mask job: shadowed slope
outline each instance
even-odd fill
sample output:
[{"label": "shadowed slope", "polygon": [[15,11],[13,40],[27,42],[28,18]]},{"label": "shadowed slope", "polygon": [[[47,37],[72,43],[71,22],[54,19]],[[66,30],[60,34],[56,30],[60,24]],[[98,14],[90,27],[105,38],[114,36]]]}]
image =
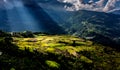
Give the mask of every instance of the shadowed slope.
[{"label": "shadowed slope", "polygon": [[[58,34],[65,33],[63,29],[47,14],[38,4],[36,1],[32,0],[30,0],[26,3],[25,1],[19,0],[18,1],[14,0],[12,1],[7,2],[9,3],[5,3],[6,7],[10,6],[9,5],[13,6],[9,9],[7,8],[4,9],[6,12],[8,14],[3,16],[5,17],[1,17],[1,20],[5,20],[5,21],[3,21],[10,24],[8,25],[10,26],[12,30],[9,29],[6,26],[2,25],[0,26],[4,26],[2,27],[7,28],[6,32],[7,31],[14,31],[16,32],[28,30],[35,32],[41,32],[52,33],[52,34],[56,33]],[[8,19],[8,22],[7,21],[6,18]],[[3,30],[5,31],[4,29]]]},{"label": "shadowed slope", "polygon": [[46,31],[44,32],[53,33],[58,33],[56,32],[60,33],[58,32],[63,33],[64,33],[64,32],[60,26],[58,26],[56,22],[52,20],[50,16],[34,1],[30,1],[33,3],[31,4],[24,4],[33,16],[38,22],[42,22],[40,24],[41,27],[42,25],[42,29]]}]

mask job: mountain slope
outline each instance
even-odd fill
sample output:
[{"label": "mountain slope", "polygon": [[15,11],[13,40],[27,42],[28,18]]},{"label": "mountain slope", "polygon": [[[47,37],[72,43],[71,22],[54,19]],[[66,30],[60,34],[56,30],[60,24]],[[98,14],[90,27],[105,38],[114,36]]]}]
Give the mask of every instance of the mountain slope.
[{"label": "mountain slope", "polygon": [[46,31],[44,32],[53,33],[65,33],[63,29],[62,30],[62,26],[61,28],[57,23],[58,22],[56,22],[43,10],[40,6],[36,4],[37,3],[33,1],[32,3],[34,4],[25,4],[25,5],[30,12],[33,16],[33,18],[34,16],[36,20],[40,23],[42,24],[38,25],[41,27],[42,25],[42,29]]},{"label": "mountain slope", "polygon": [[[36,32],[41,32],[62,34],[67,32],[69,34],[79,36],[84,38],[89,37],[94,38],[99,41],[100,40],[101,42],[104,41],[106,42],[108,41],[107,39],[114,41],[114,40],[119,43],[120,33],[120,28],[119,30],[120,22],[120,17],[119,15],[109,14],[102,12],[87,11],[83,10],[75,11],[67,11],[63,8],[66,3],[62,3],[56,0],[40,1],[39,0],[33,1],[35,0],[22,0],[16,1],[10,1],[7,3],[12,4],[12,8],[6,8],[3,10],[5,10],[4,14],[5,14],[3,18],[0,18],[3,22],[3,19],[5,19],[4,24],[3,26],[1,22],[1,26],[2,26],[8,30],[5,31],[23,31],[28,30]],[[102,37],[103,39],[102,41],[101,40]],[[0,13],[1,15],[3,12]],[[68,3],[67,3],[68,5],[70,4]],[[2,11],[2,8],[0,8],[1,9]],[[106,37],[106,40],[104,40],[105,39]],[[4,28],[3,30],[5,30]]]},{"label": "mountain slope", "polygon": [[[32,0],[28,2],[30,3],[25,3],[25,1],[20,0],[18,1],[10,1],[7,3],[3,3],[3,5],[6,5],[6,8],[2,9],[1,7],[0,9],[6,11],[4,12],[0,12],[0,14],[4,14],[4,13],[7,15],[3,15],[4,17],[1,16],[0,20],[4,21],[6,25],[7,25],[11,28],[8,28],[7,26],[3,25],[2,26],[7,29],[6,30],[7,31],[14,31],[16,32],[23,31],[27,30],[36,32],[41,31],[39,32],[54,33],[65,33],[63,29],[56,23],[58,22],[55,22],[41,7],[35,2],[37,1]],[[9,8],[8,7],[10,6],[9,5],[13,7]],[[5,30],[6,29],[2,29],[4,32]],[[0,24],[3,24],[2,21]]]},{"label": "mountain slope", "polygon": [[[86,11],[85,10],[76,12],[73,13],[75,14],[66,21],[70,23],[66,24],[66,23],[62,25],[66,30],[66,32],[68,32],[70,34],[75,35],[86,38],[87,37],[93,37],[93,38],[97,36],[98,36],[102,35],[101,36],[109,38],[109,39],[118,41],[120,36],[120,27],[119,29],[120,25],[120,17],[119,15],[109,14],[101,12]],[[103,40],[104,42],[104,37]]]}]

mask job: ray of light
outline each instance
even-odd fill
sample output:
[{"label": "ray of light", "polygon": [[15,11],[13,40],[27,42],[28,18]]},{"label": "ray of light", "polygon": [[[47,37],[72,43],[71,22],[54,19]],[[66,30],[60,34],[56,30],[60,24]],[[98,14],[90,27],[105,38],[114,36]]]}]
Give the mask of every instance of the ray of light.
[{"label": "ray of light", "polygon": [[20,6],[21,7],[17,9],[18,13],[22,13],[20,16],[23,22],[26,27],[26,29],[30,30],[35,31],[41,30],[40,26],[39,28],[38,25],[39,24],[41,23],[37,21],[29,12],[26,7],[25,8],[22,2],[23,1],[17,1],[19,2],[15,2],[18,7]]},{"label": "ray of light", "polygon": [[12,4],[14,7],[10,10],[9,8],[7,12],[8,14],[8,18],[13,32],[14,31],[23,31],[27,30],[34,31],[38,31],[42,30],[39,26],[38,28],[38,24],[41,22],[38,23],[36,19],[31,15],[27,9],[23,4],[21,0],[17,1],[18,0],[12,0]]},{"label": "ray of light", "polygon": [[[24,27],[21,21],[22,21],[20,18],[19,14],[18,13],[14,7],[13,9],[14,3],[13,5],[13,1],[10,1],[10,3],[6,2],[6,6],[5,4],[7,12],[7,14],[8,22],[11,28],[11,31],[22,31],[23,28],[24,30]],[[20,28],[21,26],[22,28],[22,29]]]}]

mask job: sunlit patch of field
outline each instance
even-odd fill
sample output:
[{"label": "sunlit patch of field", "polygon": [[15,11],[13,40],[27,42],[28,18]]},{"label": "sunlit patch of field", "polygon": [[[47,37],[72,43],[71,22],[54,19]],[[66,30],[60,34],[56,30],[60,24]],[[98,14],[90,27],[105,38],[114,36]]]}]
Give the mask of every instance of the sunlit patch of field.
[{"label": "sunlit patch of field", "polygon": [[18,37],[14,38],[12,39],[14,39],[13,43],[19,46],[20,49],[24,49],[25,47],[29,47],[29,49],[33,49],[38,48],[36,49],[45,47],[50,48],[57,48],[61,50],[69,49],[70,47],[70,49],[73,48],[77,49],[77,51],[80,51],[81,49],[81,51],[86,49],[87,51],[87,49],[90,50],[91,48],[91,50],[95,47],[89,47],[93,44],[92,43],[91,41],[85,41],[82,39],[76,37],[68,36],[63,36],[65,35],[61,36],[63,35],[59,36],[56,35],[52,36],[48,36],[50,35],[46,36],[37,36],[34,38],[16,38]]},{"label": "sunlit patch of field", "polygon": [[[110,63],[106,61],[109,61],[108,57],[111,58],[115,56],[119,56],[119,54],[112,55],[113,54],[108,54],[104,51],[107,51],[104,49],[105,47],[99,44],[96,44],[91,41],[82,39],[83,38],[74,37],[76,36],[59,35],[40,35],[33,38],[20,38],[14,37],[13,40],[13,44],[17,45],[21,50],[25,50],[25,48],[28,48],[32,53],[35,49],[36,50],[39,52],[43,53],[47,53],[60,54],[66,57],[75,57],[81,61],[89,64],[90,63],[98,64],[100,66],[108,66],[106,65]],[[53,61],[46,61],[46,65],[47,64],[53,67],[59,67],[59,64],[58,64]],[[120,59],[120,58],[113,58],[114,62],[118,63]],[[109,48],[106,50],[110,50]],[[114,54],[114,52],[112,53]]]},{"label": "sunlit patch of field", "polygon": [[14,39],[13,43],[17,45],[18,47],[19,45],[19,49],[25,50],[25,48],[29,48],[31,52],[35,49],[39,51],[40,52],[47,52],[59,54],[64,54],[62,55],[68,56],[73,55],[71,56],[79,57],[79,56],[78,52],[83,51],[94,51],[95,49],[94,45],[93,47],[90,45],[94,44],[90,41],[86,41],[83,39],[77,37],[62,35],[57,36],[59,35],[51,35],[53,36],[49,35],[45,35],[47,36],[37,36],[34,38],[12,38]]}]

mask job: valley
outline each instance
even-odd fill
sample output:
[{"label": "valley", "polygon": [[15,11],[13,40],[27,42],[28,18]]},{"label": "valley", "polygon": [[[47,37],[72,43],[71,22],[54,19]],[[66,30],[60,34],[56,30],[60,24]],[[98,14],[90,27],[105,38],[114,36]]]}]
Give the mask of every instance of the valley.
[{"label": "valley", "polygon": [[0,70],[120,70],[120,14],[119,16],[120,7],[119,9],[120,4],[120,0],[0,0]]}]

